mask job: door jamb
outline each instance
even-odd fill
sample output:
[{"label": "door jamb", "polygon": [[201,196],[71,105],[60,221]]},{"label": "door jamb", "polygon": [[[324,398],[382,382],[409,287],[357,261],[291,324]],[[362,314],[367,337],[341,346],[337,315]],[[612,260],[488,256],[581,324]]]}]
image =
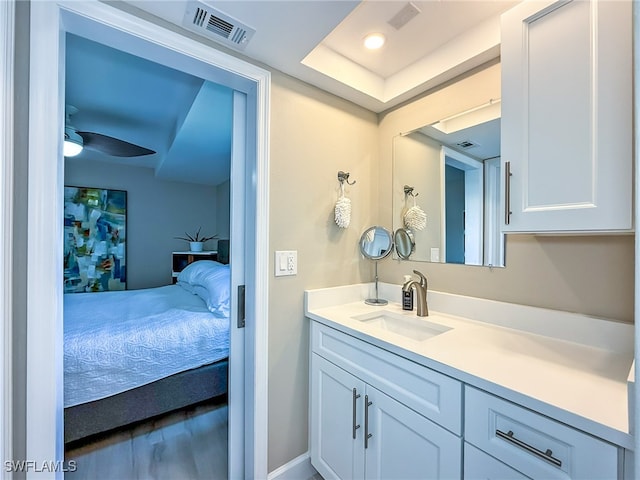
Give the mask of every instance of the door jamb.
[{"label": "door jamb", "polygon": [[[3,233],[0,237],[0,302],[2,323],[0,327],[0,359],[2,363],[0,371],[0,383],[3,393],[0,399],[0,459],[13,459],[13,429],[12,406],[13,398],[12,371],[13,367],[12,354],[13,290],[13,269],[12,264],[13,250],[14,146],[14,77],[16,0],[10,0],[5,2],[0,2],[0,24],[2,33],[0,55],[0,73],[4,87],[0,92],[0,144],[2,160],[0,168],[0,227]],[[4,469],[1,478],[10,478],[11,473]]]}]

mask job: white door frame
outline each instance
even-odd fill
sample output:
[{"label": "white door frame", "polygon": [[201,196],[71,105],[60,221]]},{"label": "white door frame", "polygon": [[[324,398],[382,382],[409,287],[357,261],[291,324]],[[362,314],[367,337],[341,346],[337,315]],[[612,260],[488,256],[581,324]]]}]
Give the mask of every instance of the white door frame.
[{"label": "white door frame", "polygon": [[[2,233],[0,237],[0,309],[2,322],[0,326],[0,360],[2,364],[0,371],[0,387],[4,393],[0,398],[0,458],[7,460],[13,458],[12,437],[13,433],[12,404],[12,355],[13,287],[12,270],[13,206],[14,112],[14,64],[15,46],[14,42],[15,26],[15,0],[0,2],[0,29],[3,33],[0,39],[0,66],[1,84],[5,87],[0,90],[0,155],[3,160],[0,164],[0,226]],[[4,468],[0,478],[11,478],[11,473]]]},{"label": "white door frame", "polygon": [[[63,376],[62,369],[63,347],[62,322],[62,252],[63,174],[62,135],[64,124],[64,54],[65,32],[71,32],[127,52],[142,48],[147,58],[207,79],[216,71],[216,81],[247,95],[247,175],[253,181],[246,183],[251,189],[245,197],[246,218],[256,222],[246,222],[247,267],[246,342],[247,371],[253,373],[243,390],[230,391],[228,396],[246,399],[245,449],[240,454],[245,461],[233,475],[248,478],[265,478],[267,473],[267,356],[268,268],[268,135],[270,95],[270,76],[269,72],[215,49],[94,0],[80,2],[68,1],[40,1],[31,3],[30,43],[28,217],[28,285],[32,286],[27,293],[27,406],[26,445],[27,459],[63,460]],[[31,471],[27,477],[62,477],[62,472],[51,473]],[[232,290],[237,289],[232,274]],[[232,382],[230,388],[241,388]]]},{"label": "white door frame", "polygon": [[[633,15],[633,40],[634,44],[633,55],[633,65],[634,79],[633,83],[634,115],[634,193],[634,223],[636,232],[634,246],[635,267],[634,274],[634,318],[637,327],[640,316],[640,236],[638,231],[640,224],[640,170],[640,71],[640,34],[640,6],[637,1],[632,3]],[[634,369],[634,387],[632,392],[635,399],[632,412],[633,416],[633,423],[629,427],[633,429],[636,443],[636,448],[632,455],[633,459],[629,459],[631,464],[630,470],[624,478],[637,478],[637,474],[640,473],[640,443],[639,439],[640,433],[640,391],[640,328],[635,327],[635,343],[634,360],[636,365]]]},{"label": "white door frame", "polygon": [[500,182],[501,178],[501,158],[500,156],[484,160],[485,186],[484,198],[485,202],[484,233],[484,265],[491,267],[495,266],[501,267],[505,266],[504,257],[505,235],[502,231],[502,222],[500,202],[501,196]]}]

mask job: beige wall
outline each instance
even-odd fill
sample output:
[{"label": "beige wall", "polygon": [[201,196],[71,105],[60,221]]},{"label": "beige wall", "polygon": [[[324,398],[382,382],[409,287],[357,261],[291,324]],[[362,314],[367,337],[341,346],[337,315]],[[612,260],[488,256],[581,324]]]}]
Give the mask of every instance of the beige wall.
[{"label": "beige wall", "polygon": [[[442,251],[441,241],[443,237],[442,233],[443,190],[441,185],[444,179],[444,164],[441,160],[441,145],[420,132],[405,136],[397,135],[393,138],[393,149],[394,163],[392,180],[393,184],[391,203],[393,207],[393,223],[386,226],[390,228],[397,228],[404,224],[401,220],[408,208],[412,207],[414,200],[420,206],[426,215],[429,227],[420,231],[413,230],[415,249],[412,255],[416,258],[430,258],[431,248],[437,248]],[[412,186],[417,197],[408,196],[404,194],[404,185]]]},{"label": "beige wall", "polygon": [[[298,275],[290,277],[270,277],[269,344],[269,472],[308,450],[308,388],[309,328],[303,312],[303,291],[307,289],[362,282],[370,279],[370,266],[361,260],[357,246],[361,232],[377,220],[377,115],[274,71],[272,81],[270,175],[270,250],[298,250]],[[334,206],[338,196],[338,170],[349,172],[356,185],[346,187],[346,194],[352,201],[351,225],[346,229],[337,228],[333,218]],[[273,257],[269,271],[273,272]]]},{"label": "beige wall", "polygon": [[[404,275],[417,268],[428,276],[430,289],[580,313],[633,323],[634,235],[610,236],[552,236],[508,235],[506,245],[506,268],[493,269],[458,265],[433,264],[422,262],[405,262],[389,259],[380,263],[380,277],[383,282],[400,283]],[[391,229],[392,213],[391,207],[392,138],[400,132],[406,132],[500,96],[500,65],[494,65],[454,84],[381,116],[379,132],[380,152],[379,179],[381,223]]]},{"label": "beige wall", "polygon": [[494,268],[458,265],[433,264],[424,262],[406,262],[390,259],[380,263],[380,278],[391,283],[401,283],[404,275],[416,268],[427,276],[430,289],[496,300],[580,313],[633,323],[633,311],[634,239],[632,235],[622,236],[550,236],[512,235],[507,237],[506,268]]}]

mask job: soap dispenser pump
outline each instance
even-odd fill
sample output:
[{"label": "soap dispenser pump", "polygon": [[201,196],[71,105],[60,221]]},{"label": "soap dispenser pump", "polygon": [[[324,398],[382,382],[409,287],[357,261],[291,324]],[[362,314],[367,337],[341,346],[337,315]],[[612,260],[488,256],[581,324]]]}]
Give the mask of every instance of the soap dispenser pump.
[{"label": "soap dispenser pump", "polygon": [[[409,311],[413,310],[413,300],[414,293],[412,288],[408,289],[402,288],[402,309]],[[406,286],[411,280],[411,275],[404,275],[404,285]]]}]

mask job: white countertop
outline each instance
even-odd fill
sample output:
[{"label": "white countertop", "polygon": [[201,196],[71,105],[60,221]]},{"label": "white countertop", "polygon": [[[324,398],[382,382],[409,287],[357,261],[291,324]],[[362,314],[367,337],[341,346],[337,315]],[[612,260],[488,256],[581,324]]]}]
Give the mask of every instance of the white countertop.
[{"label": "white countertop", "polygon": [[[430,317],[417,317],[415,311],[403,311],[400,302],[400,286],[381,284],[380,297],[399,300],[384,306],[369,306],[362,299],[370,297],[370,284],[305,291],[305,315],[310,318],[451,376],[621,446],[633,450],[633,437],[629,433],[629,417],[627,383],[633,359],[633,326],[575,314],[429,291]],[[419,341],[372,326],[352,317],[382,310],[452,328],[434,337]]]}]

